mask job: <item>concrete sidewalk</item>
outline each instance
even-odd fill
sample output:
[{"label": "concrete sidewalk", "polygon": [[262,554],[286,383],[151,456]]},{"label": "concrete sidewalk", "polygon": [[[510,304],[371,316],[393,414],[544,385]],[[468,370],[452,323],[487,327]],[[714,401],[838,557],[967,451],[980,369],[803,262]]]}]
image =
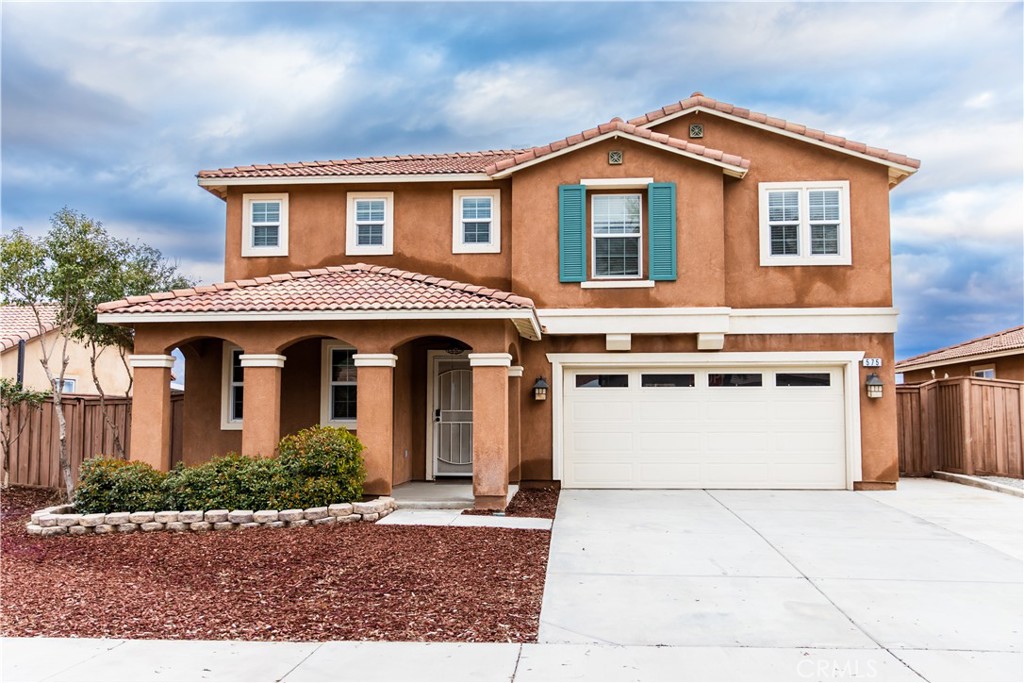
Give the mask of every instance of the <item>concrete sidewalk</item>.
[{"label": "concrete sidewalk", "polygon": [[4,681],[312,681],[688,681],[717,680],[814,681],[866,680],[871,681],[1020,681],[1020,654],[906,651],[897,657],[880,648],[631,647],[590,645],[339,642],[315,643],[212,641],[138,641],[81,639],[3,639],[0,643],[0,677]]}]

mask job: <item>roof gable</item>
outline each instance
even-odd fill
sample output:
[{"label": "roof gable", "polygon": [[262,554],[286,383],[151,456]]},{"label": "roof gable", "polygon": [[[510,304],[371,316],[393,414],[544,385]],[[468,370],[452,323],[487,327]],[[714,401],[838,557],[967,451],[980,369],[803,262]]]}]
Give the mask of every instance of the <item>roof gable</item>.
[{"label": "roof gable", "polygon": [[890,167],[890,184],[897,184],[917,171],[920,166],[920,160],[831,134],[815,129],[706,97],[701,92],[695,92],[690,97],[632,119],[628,122],[644,129],[650,129],[670,120],[696,112],[703,112],[755,127],[876,163],[880,163]]},{"label": "roof gable", "polygon": [[639,127],[615,118],[606,123],[545,145],[527,150],[512,157],[495,161],[485,169],[485,173],[495,178],[503,178],[517,171],[610,138],[620,137],[720,167],[725,174],[742,178],[750,167],[750,161],[738,155],[730,154]]}]

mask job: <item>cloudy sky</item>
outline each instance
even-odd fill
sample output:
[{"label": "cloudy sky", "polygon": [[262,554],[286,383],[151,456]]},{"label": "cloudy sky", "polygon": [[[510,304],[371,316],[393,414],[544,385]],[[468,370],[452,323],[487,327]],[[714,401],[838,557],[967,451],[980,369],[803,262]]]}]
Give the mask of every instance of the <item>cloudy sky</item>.
[{"label": "cloudy sky", "polygon": [[102,221],[114,232],[152,243],[196,277],[212,282],[222,277],[224,205],[194,184],[199,168],[396,153],[450,151],[539,145],[617,116],[627,118],[688,96],[692,91],[920,158],[924,168],[891,194],[896,305],[902,310],[896,353],[902,357],[1022,323],[1024,314],[1024,238],[1022,196],[1024,153],[1022,3],[919,4],[539,3],[513,4],[399,3],[146,3],[2,4],[2,227],[45,231],[49,215],[66,204]]}]

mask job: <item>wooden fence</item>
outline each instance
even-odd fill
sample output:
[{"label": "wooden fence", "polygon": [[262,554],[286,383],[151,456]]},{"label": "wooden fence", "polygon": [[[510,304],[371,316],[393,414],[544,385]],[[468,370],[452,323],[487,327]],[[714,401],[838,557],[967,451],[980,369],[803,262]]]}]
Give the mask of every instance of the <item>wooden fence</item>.
[{"label": "wooden fence", "polygon": [[1018,477],[1024,476],[1024,441],[1021,436],[1024,419],[1024,382],[969,377],[934,380],[918,385],[897,386],[899,461],[901,474],[905,476],[927,476],[936,470],[969,475],[992,475]]},{"label": "wooden fence", "polygon": [[[59,464],[59,423],[52,403],[46,403],[39,409],[30,409],[24,406],[15,408],[11,421],[13,434],[17,435],[23,423],[24,427],[13,446],[9,461],[9,480],[11,484],[52,488],[63,487]],[[114,433],[103,417],[98,396],[64,396],[63,403],[65,417],[68,453],[72,471],[76,480],[82,460],[97,455],[114,455]],[[105,402],[110,420],[117,426],[126,451],[130,453],[131,402],[124,397],[108,397]],[[172,418],[171,441],[172,463],[181,460],[184,394],[175,391],[171,396]],[[0,419],[6,420],[7,415],[3,414]]]}]

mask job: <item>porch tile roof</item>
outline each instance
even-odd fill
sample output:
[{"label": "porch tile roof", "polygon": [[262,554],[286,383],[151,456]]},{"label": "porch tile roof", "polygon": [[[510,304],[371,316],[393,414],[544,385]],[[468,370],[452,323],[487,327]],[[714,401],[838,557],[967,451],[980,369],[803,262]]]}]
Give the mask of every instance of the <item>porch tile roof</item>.
[{"label": "porch tile roof", "polygon": [[641,126],[654,123],[665,118],[696,107],[701,107],[781,130],[790,133],[806,137],[826,144],[916,169],[920,167],[920,160],[884,149],[869,146],[864,143],[850,140],[796,123],[743,108],[705,96],[699,92],[694,92],[690,97],[629,120],[630,124]]},{"label": "porch tile roof", "polygon": [[[6,351],[17,346],[20,340],[28,341],[40,335],[56,328],[58,306],[51,304],[45,304],[39,307],[40,318],[38,321],[30,306],[8,305],[0,305],[0,351]],[[40,321],[43,329],[40,331]]]},{"label": "porch tile roof", "polygon": [[133,297],[100,305],[96,310],[102,314],[270,312],[425,310],[533,310],[533,301],[512,293],[393,268],[360,263],[300,271]]},{"label": "porch tile roof", "polygon": [[933,364],[943,364],[962,359],[967,359],[971,357],[1020,349],[1024,354],[1024,325],[1012,328],[916,356],[897,362],[895,366],[897,371]]}]

